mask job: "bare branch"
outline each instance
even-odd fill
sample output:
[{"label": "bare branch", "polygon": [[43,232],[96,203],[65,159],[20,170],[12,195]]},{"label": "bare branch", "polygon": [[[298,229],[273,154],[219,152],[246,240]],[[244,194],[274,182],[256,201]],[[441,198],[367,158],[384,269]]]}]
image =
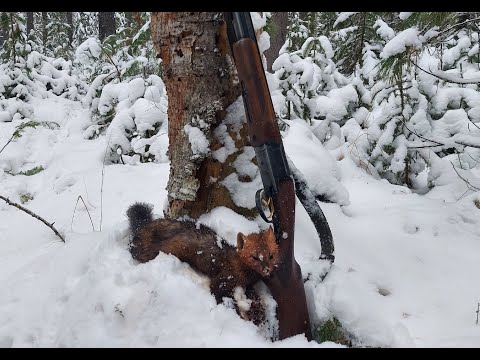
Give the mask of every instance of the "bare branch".
[{"label": "bare branch", "polygon": [[0,153],[4,150],[7,145],[13,140],[14,136],[13,134],[12,136],[2,148],[1,150],[0,148]]},{"label": "bare branch", "polygon": [[74,211],[72,216],[71,225],[71,230],[73,227],[73,222],[75,214],[75,213],[78,203],[79,200],[83,200],[82,201],[84,205],[91,222],[92,227],[93,231],[95,231],[92,219],[89,212],[87,207],[81,195],[79,195],[77,199]]},{"label": "bare branch", "polygon": [[442,145],[424,145],[422,146],[407,146],[408,149],[416,149],[429,148],[441,146]]},{"label": "bare branch", "polygon": [[480,163],[480,161],[477,160],[472,157],[469,153],[465,151],[465,155],[466,154],[473,160],[478,163]]},{"label": "bare branch", "polygon": [[[445,144],[438,142],[439,141],[429,139],[419,134],[415,131],[410,130],[405,121],[403,120],[405,119],[400,118],[400,120],[408,131],[413,134],[420,138],[425,140],[426,141],[432,142],[436,144],[437,145],[431,146],[421,146],[424,147],[429,147],[444,146]],[[418,147],[411,147],[414,148],[420,148]]]},{"label": "bare branch", "polygon": [[119,79],[121,83],[122,81],[122,76],[120,71],[118,67],[115,63],[112,58],[108,52],[109,51],[104,51],[104,53],[108,58],[110,62],[115,68]]},{"label": "bare branch", "polygon": [[480,188],[478,188],[473,185],[466,179],[461,176],[456,169],[453,163],[450,161],[451,164],[454,170],[457,174],[459,178],[465,182],[471,191],[473,189],[477,191],[480,191]]},{"label": "bare branch", "polygon": [[474,22],[472,21],[480,20],[480,17],[475,17],[477,18],[469,19],[457,24],[455,24],[445,29],[428,39],[426,43],[430,43],[432,39],[438,38],[441,35],[455,28],[463,25],[469,22]]},{"label": "bare branch", "polygon": [[480,146],[478,145],[469,144],[459,141],[454,140],[455,143],[463,146],[476,148],[480,148]]},{"label": "bare branch", "polygon": [[42,222],[50,228],[51,228],[54,233],[65,243],[65,239],[64,238],[57,230],[53,225],[55,223],[49,223],[44,219],[31,211],[20,205],[16,203],[11,201],[7,198],[3,196],[0,195],[0,199],[4,200],[6,203],[19,209],[25,212],[31,216]]},{"label": "bare branch", "polygon": [[442,77],[427,70],[426,70],[419,66],[416,62],[411,59],[410,58],[411,63],[420,70],[428,74],[446,82],[458,84],[462,85],[467,84],[476,84],[480,83],[480,79],[470,81],[467,79],[461,81],[457,81],[455,80],[450,78],[450,79]]}]

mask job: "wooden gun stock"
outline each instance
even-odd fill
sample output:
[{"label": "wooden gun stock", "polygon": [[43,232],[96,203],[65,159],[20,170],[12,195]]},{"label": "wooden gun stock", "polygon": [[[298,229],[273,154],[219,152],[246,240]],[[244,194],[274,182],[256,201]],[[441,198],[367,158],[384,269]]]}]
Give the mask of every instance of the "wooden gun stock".
[{"label": "wooden gun stock", "polygon": [[278,126],[263,68],[256,43],[251,38],[243,38],[233,44],[233,53],[238,74],[241,84],[250,140],[253,147],[260,146],[266,143],[282,143],[281,137]]},{"label": "wooden gun stock", "polygon": [[232,49],[238,74],[241,84],[250,141],[255,150],[258,164],[262,178],[265,194],[272,199],[274,210],[273,221],[277,242],[280,248],[281,263],[277,269],[265,282],[277,303],[277,317],[279,321],[279,340],[302,333],[311,341],[311,328],[301,269],[294,256],[295,204],[295,193],[294,182],[290,174],[277,121],[257,44],[251,37],[244,37],[232,43]]}]

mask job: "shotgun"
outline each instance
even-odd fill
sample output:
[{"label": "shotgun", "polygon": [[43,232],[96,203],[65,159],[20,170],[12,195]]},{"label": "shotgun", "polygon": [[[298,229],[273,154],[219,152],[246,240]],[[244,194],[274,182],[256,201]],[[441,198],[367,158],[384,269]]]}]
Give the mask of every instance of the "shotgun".
[{"label": "shotgun", "polygon": [[[311,341],[312,336],[309,317],[301,269],[294,256],[295,204],[295,192],[312,219],[322,242],[322,253],[320,258],[333,262],[333,240],[329,226],[314,197],[311,193],[302,175],[294,168],[293,178],[290,170],[289,161],[285,153],[262,62],[251,18],[249,12],[226,12],[225,16],[228,36],[241,87],[250,142],[254,149],[264,188],[256,192],[256,204],[260,215],[265,221],[273,223],[277,242],[280,249],[281,263],[275,272],[265,282],[277,303],[277,318],[279,322],[279,340],[302,333]],[[270,216],[265,216],[264,207],[269,209]]]}]

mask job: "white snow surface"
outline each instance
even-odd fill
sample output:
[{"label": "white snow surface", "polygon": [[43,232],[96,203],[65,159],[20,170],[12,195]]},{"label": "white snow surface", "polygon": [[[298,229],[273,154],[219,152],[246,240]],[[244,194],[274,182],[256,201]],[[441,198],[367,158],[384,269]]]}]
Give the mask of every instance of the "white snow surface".
[{"label": "white snow surface", "polygon": [[[152,203],[156,217],[161,217],[169,173],[169,163],[103,164],[107,140],[105,135],[87,141],[81,134],[90,123],[88,112],[79,103],[63,98],[51,98],[33,101],[34,119],[58,122],[60,128],[27,129],[22,137],[10,143],[0,154],[0,194],[17,203],[28,192],[34,199],[22,204],[55,225],[65,236],[65,244],[44,224],[0,200],[0,347],[343,347],[332,342],[307,341],[303,334],[272,343],[257,326],[240,318],[231,307],[216,303],[208,288],[208,280],[174,257],[162,253],[148,263],[140,264],[133,260],[128,250],[129,232],[125,211],[135,200]],[[283,135],[286,152],[314,189],[331,191],[338,203],[319,203],[330,225],[335,243],[335,264],[322,282],[325,265],[319,260],[320,244],[311,222],[298,200],[296,205],[295,256],[302,269],[309,310],[313,326],[335,316],[354,340],[355,346],[390,347],[480,347],[480,326],[475,324],[480,292],[478,284],[480,241],[479,210],[473,202],[480,200],[479,192],[471,192],[459,200],[450,195],[451,186],[442,186],[441,174],[433,193],[423,196],[373,177],[354,164],[348,147],[326,150],[306,125],[292,120]],[[217,208],[198,221],[211,226],[232,244],[238,231],[250,233],[266,226],[261,220],[250,221],[226,208]],[[0,146],[6,144],[18,122],[0,122]],[[39,165],[46,169],[33,176],[10,175]]]}]

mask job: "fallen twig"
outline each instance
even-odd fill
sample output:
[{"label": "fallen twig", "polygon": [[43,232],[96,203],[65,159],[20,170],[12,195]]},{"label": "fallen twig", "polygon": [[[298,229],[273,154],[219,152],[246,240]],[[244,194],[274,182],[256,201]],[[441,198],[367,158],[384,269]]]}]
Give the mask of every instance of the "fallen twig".
[{"label": "fallen twig", "polygon": [[65,243],[65,239],[64,238],[53,225],[55,223],[54,222],[50,224],[46,220],[39,216],[34,213],[33,212],[18,204],[9,200],[9,199],[5,197],[0,195],[0,199],[4,200],[6,203],[19,209],[25,212],[38,220],[42,222],[50,228],[51,228],[54,233]]}]

